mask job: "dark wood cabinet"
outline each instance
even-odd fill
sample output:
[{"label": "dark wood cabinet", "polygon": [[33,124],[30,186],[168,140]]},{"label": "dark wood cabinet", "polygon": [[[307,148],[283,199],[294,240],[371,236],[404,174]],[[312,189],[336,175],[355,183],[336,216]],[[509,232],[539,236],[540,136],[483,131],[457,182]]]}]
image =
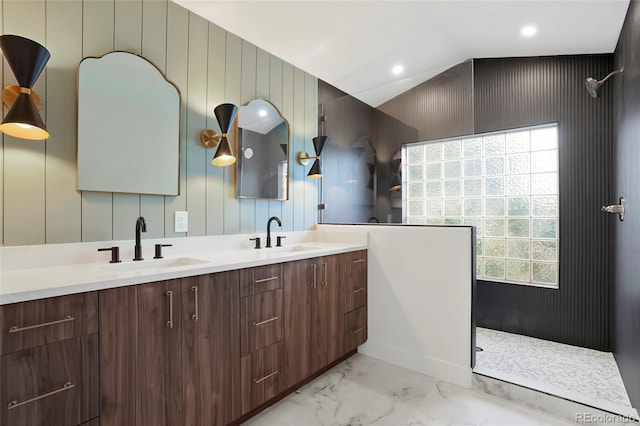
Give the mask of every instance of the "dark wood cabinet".
[{"label": "dark wood cabinet", "polygon": [[341,308],[343,301],[343,284],[341,278],[344,266],[344,255],[339,255],[317,258],[317,268],[316,272],[318,276],[317,285],[311,289],[310,316],[311,336],[311,368],[312,372],[319,370],[342,356],[343,348],[343,328],[344,314]]},{"label": "dark wood cabinet", "polygon": [[367,250],[361,251],[352,252],[344,254],[345,266],[345,271],[344,275],[345,285],[345,304],[344,312],[346,313],[367,305]]},{"label": "dark wood cabinet", "polygon": [[284,369],[284,343],[281,341],[263,348],[243,357],[241,361],[242,399],[242,414],[245,414],[265,402],[281,393],[286,388],[283,367]]},{"label": "dark wood cabinet", "polygon": [[97,334],[93,333],[16,352],[0,357],[0,377],[2,377],[0,388],[0,426],[29,426],[36,425],[59,426],[76,426],[98,416],[99,412],[98,349]]},{"label": "dark wood cabinet", "polygon": [[97,311],[97,291],[78,294],[44,299],[0,306],[0,355],[84,335],[98,332]]},{"label": "dark wood cabinet", "polygon": [[360,251],[205,275],[121,287],[106,290],[0,306],[0,426],[77,426],[183,426],[224,425],[239,421],[305,382],[354,350],[366,340],[367,251]]},{"label": "dark wood cabinet", "polygon": [[240,308],[241,314],[241,356],[244,356],[266,346],[270,345],[283,339],[283,290],[279,289],[247,297],[242,299]]},{"label": "dark wood cabinet", "polygon": [[184,426],[223,425],[229,423],[240,416],[240,377],[239,310],[238,270],[189,278],[181,280],[183,302],[182,307],[183,335],[182,348],[184,387]]},{"label": "dark wood cabinet", "polygon": [[[227,424],[240,415],[240,384],[239,323],[239,276],[237,271],[152,283],[129,287],[101,291],[100,297],[101,327],[101,342],[105,340],[105,350],[101,355],[102,397],[102,426],[127,424],[136,425],[202,425]],[[116,325],[117,335],[111,335],[108,328],[118,321],[128,323]],[[116,340],[132,343],[129,348],[117,348]],[[120,367],[133,376],[121,374]]]},{"label": "dark wood cabinet", "polygon": [[284,264],[283,270],[284,282],[284,336],[285,346],[284,350],[285,378],[286,388],[301,382],[312,373],[311,364],[311,347],[310,308],[311,292],[317,285],[317,259],[305,259]]}]

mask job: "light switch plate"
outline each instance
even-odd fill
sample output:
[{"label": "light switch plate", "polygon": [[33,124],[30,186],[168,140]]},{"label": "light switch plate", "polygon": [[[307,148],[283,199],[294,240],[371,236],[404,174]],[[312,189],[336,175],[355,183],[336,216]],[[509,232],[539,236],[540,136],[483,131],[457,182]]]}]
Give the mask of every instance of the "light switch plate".
[{"label": "light switch plate", "polygon": [[175,214],[175,218],[174,231],[177,233],[188,232],[188,212],[186,211],[176,211]]}]

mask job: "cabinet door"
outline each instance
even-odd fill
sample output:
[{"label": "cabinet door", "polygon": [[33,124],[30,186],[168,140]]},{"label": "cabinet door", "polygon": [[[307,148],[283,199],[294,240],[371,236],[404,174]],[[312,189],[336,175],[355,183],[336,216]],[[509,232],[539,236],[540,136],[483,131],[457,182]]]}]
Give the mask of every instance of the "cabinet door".
[{"label": "cabinet door", "polygon": [[247,297],[242,299],[240,308],[241,316],[241,357],[267,346],[283,339],[283,290],[279,289],[272,291],[263,293]]},{"label": "cabinet door", "polygon": [[183,381],[181,339],[182,327],[181,314],[180,279],[141,285],[137,286],[137,322],[138,326],[137,347],[137,386],[137,400],[136,425],[173,426],[183,425]]},{"label": "cabinet door", "polygon": [[341,289],[341,273],[344,255],[334,255],[319,258],[317,270],[318,278],[317,286],[311,289],[311,362],[312,372],[319,370],[339,358],[342,354],[344,341],[343,334],[343,328],[344,315],[342,310]]},{"label": "cabinet door", "polygon": [[279,342],[242,357],[241,361],[242,383],[242,414],[245,414],[285,390],[283,371],[283,342]]},{"label": "cabinet door", "polygon": [[364,306],[367,304],[367,250],[352,252],[345,254],[345,307],[344,314]]},{"label": "cabinet door", "polygon": [[[181,279],[182,295],[184,386],[184,425],[191,426],[228,424],[240,415],[240,354],[239,331],[239,271],[221,273]],[[145,422],[150,425],[155,423]]]},{"label": "cabinet door", "polygon": [[316,273],[317,269],[317,259],[305,259],[299,261],[291,262],[284,264],[284,313],[285,319],[284,323],[285,355],[285,382],[287,388],[300,382],[311,374],[310,357],[310,290],[317,287],[318,277]]},{"label": "cabinet door", "polygon": [[99,291],[99,307],[100,375],[100,389],[101,409],[100,420],[102,426],[136,425],[136,420],[137,370],[136,347],[138,321],[137,308],[137,286],[127,286],[118,288]]},{"label": "cabinet door", "polygon": [[75,426],[99,415],[98,356],[98,341],[96,333],[4,355],[0,359],[0,394],[2,398],[0,409],[0,424],[7,426],[33,426],[37,425],[58,426]]}]

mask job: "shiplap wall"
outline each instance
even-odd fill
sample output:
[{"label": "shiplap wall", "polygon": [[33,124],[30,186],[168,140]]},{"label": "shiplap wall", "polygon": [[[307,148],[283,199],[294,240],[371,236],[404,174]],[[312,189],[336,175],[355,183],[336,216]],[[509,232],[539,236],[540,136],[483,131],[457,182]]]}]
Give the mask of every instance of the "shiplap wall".
[{"label": "shiplap wall", "polygon": [[[306,169],[295,164],[295,154],[300,150],[313,151],[312,138],[317,135],[317,79],[177,5],[166,0],[2,0],[0,10],[0,32],[28,37],[46,46],[52,57],[34,88],[44,101],[41,112],[51,136],[45,143],[22,140],[3,135],[0,153],[0,240],[5,245],[14,245],[133,239],[135,219],[142,214],[147,220],[147,238],[265,232],[267,219],[274,214],[280,217],[285,231],[310,229],[317,222],[318,182],[305,179]],[[139,54],[150,60],[179,88],[182,97],[180,196],[162,196],[78,191],[76,173],[77,69],[82,57],[103,55],[113,49]],[[235,167],[218,168],[209,164],[215,150],[207,150],[198,143],[201,130],[208,128],[220,131],[212,110],[220,103],[244,104],[254,98],[264,98],[276,105],[290,124],[290,185],[288,201],[235,199]],[[180,235],[173,232],[174,211],[189,211],[189,233]],[[1,76],[3,87],[16,81],[4,58]]]}]

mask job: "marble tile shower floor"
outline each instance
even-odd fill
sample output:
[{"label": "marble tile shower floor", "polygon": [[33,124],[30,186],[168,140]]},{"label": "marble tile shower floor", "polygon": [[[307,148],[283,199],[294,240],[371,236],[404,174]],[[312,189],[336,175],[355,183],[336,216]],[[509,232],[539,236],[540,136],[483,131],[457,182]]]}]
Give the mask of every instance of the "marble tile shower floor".
[{"label": "marble tile shower floor", "polygon": [[568,425],[575,424],[500,398],[473,390],[467,389],[360,354],[356,354],[349,359],[251,419],[244,424],[254,426],[357,426],[366,425],[389,426],[430,425],[470,425],[513,426],[524,425],[539,426]]},{"label": "marble tile shower floor", "polygon": [[623,413],[636,412],[632,408],[621,378],[617,365],[611,353],[593,350],[479,327],[476,330],[476,345],[484,350],[476,353],[476,365],[474,372],[501,380],[520,385],[615,413]]}]

